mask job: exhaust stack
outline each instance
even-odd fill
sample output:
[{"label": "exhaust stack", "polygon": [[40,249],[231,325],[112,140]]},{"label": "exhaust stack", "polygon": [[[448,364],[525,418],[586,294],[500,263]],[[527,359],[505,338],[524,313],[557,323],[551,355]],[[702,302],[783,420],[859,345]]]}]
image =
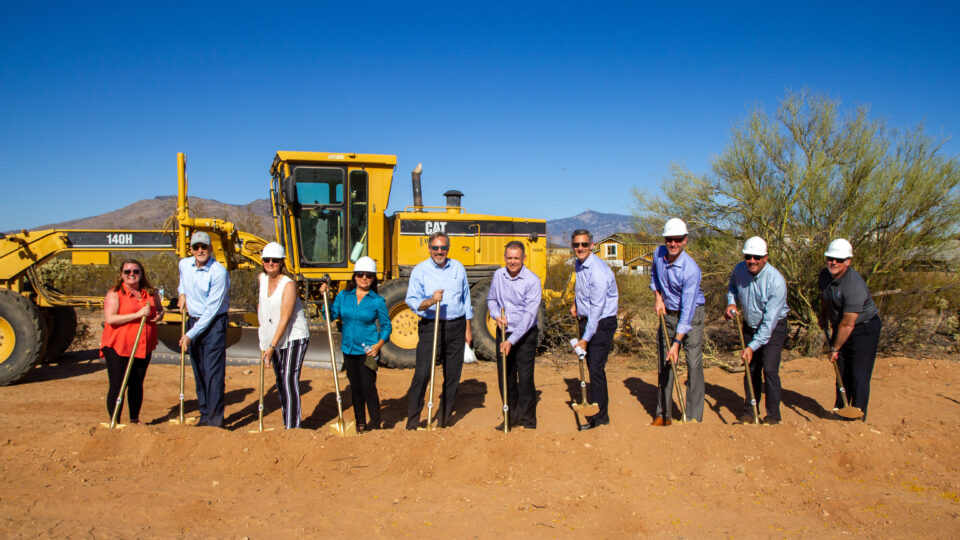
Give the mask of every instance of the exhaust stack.
[{"label": "exhaust stack", "polygon": [[412,172],[412,182],[414,206],[416,207],[416,211],[422,211],[423,203],[421,189],[421,183],[422,163],[418,163]]}]

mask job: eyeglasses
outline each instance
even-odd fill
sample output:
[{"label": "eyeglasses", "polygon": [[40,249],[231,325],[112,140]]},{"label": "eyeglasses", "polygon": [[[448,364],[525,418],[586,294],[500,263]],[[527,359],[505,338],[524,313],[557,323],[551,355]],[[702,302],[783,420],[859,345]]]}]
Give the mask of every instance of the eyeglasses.
[{"label": "eyeglasses", "polygon": [[678,244],[683,242],[684,241],[686,237],[684,236],[680,236],[682,237],[665,237],[664,240],[665,243],[674,243]]},{"label": "eyeglasses", "polygon": [[264,258],[262,259],[263,263],[280,264],[284,260],[280,258]]},{"label": "eyeglasses", "polygon": [[747,261],[755,260],[758,261],[762,260],[765,256],[760,255],[744,254],[744,260]]},{"label": "eyeglasses", "polygon": [[431,251],[448,251],[449,249],[449,245],[431,245],[430,248]]},{"label": "eyeglasses", "polygon": [[204,250],[205,251],[209,251],[210,248],[211,247],[205,244],[196,244],[190,247],[194,251]]},{"label": "eyeglasses", "polygon": [[826,257],[826,261],[832,263],[840,263],[844,262],[848,260],[848,258],[841,258],[829,257],[830,256]]},{"label": "eyeglasses", "polygon": [[354,274],[355,278],[360,278],[373,279],[377,276],[375,272],[367,272],[361,271],[359,272],[355,272]]},{"label": "eyeglasses", "polygon": [[572,241],[571,246],[573,249],[580,248],[588,248],[591,244],[591,242],[573,242]]},{"label": "eyeglasses", "polygon": [[122,272],[125,275],[138,275],[140,274],[140,270],[138,269],[123,269]]}]

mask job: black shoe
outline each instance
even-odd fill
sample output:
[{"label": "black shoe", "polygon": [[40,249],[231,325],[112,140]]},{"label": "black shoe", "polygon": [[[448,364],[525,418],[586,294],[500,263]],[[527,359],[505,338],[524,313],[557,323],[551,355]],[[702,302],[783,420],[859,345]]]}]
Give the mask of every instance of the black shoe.
[{"label": "black shoe", "polygon": [[598,421],[588,418],[588,422],[584,424],[580,424],[579,431],[584,431],[592,429],[603,425],[607,425],[611,422],[608,420],[602,421]]},{"label": "black shoe", "polygon": [[768,415],[768,416],[764,417],[762,421],[763,424],[768,425],[776,425],[780,424],[780,420],[772,417]]},{"label": "black shoe", "polygon": [[744,413],[737,421],[737,423],[742,424],[754,424],[754,417],[752,413]]},{"label": "black shoe", "polygon": [[368,430],[366,424],[358,422],[355,423],[355,428],[357,432],[358,433],[362,433]]}]

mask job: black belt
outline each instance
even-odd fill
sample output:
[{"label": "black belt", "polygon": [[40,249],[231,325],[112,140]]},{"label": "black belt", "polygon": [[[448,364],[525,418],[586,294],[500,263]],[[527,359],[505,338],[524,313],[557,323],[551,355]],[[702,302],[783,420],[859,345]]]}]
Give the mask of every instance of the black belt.
[{"label": "black belt", "polygon": [[[451,319],[441,319],[441,322],[454,322],[458,321],[465,320],[465,316],[461,316]],[[430,318],[422,317],[421,321],[426,323],[430,323],[436,320],[435,318]]]}]

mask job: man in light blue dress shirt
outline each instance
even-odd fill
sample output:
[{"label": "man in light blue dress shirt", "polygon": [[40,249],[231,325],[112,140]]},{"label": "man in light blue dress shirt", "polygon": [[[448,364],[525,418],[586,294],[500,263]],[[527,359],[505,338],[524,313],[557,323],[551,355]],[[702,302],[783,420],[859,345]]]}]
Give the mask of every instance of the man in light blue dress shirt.
[{"label": "man in light blue dress shirt", "polygon": [[617,319],[619,298],[615,275],[608,265],[593,253],[593,242],[591,232],[579,228],[571,234],[571,244],[575,257],[574,270],[576,275],[575,288],[575,302],[570,311],[578,321],[580,340],[576,346],[585,349],[590,381],[590,394],[599,407],[597,414],[586,416],[587,422],[578,427],[582,431],[610,423],[608,408],[609,401],[605,369],[608,356],[618,324]]},{"label": "man in light blue dress shirt", "polygon": [[[505,265],[494,273],[486,301],[490,316],[496,319],[499,325],[505,327],[505,336],[497,329],[497,342],[500,354],[506,361],[497,363],[500,392],[503,396],[503,364],[506,364],[507,403],[509,407],[509,425],[519,425],[527,429],[535,429],[537,424],[536,413],[537,398],[534,377],[535,360],[538,337],[537,317],[542,297],[542,289],[539,277],[525,266],[525,249],[522,242],[512,240],[504,248]],[[505,314],[503,318],[500,314],[502,309]]]},{"label": "man in light blue dress shirt", "polygon": [[418,326],[418,339],[415,370],[408,393],[408,417],[406,428],[411,431],[418,428],[431,370],[432,341],[435,321],[440,323],[437,350],[437,359],[442,365],[444,382],[438,411],[439,425],[444,428],[449,426],[462,371],[465,344],[472,342],[471,321],[473,316],[469,285],[465,269],[461,263],[448,257],[450,241],[446,233],[438,232],[430,236],[428,242],[430,257],[416,266],[411,272],[405,303],[421,317]]},{"label": "man in light blue dress shirt", "polygon": [[664,315],[668,336],[663,335],[662,329],[658,330],[659,359],[658,400],[656,415],[651,425],[658,426],[668,426],[672,424],[671,417],[673,374],[670,364],[678,361],[680,345],[683,345],[688,370],[685,401],[685,413],[688,421],[702,422],[705,388],[702,360],[705,297],[700,290],[701,274],[700,268],[684,250],[687,243],[688,230],[685,223],[676,217],[667,221],[663,229],[664,245],[657,248],[653,258],[650,288],[655,292],[655,311],[657,315]]},{"label": "man in light blue dress shirt", "polygon": [[229,307],[228,295],[230,283],[228,271],[212,257],[210,238],[206,232],[200,231],[191,235],[191,248],[193,256],[179,260],[180,283],[178,288],[179,296],[178,303],[181,313],[188,315],[187,331],[180,341],[181,350],[189,350],[194,373],[200,418],[197,425],[222,427],[225,407],[225,377],[227,312]]},{"label": "man in light blue dress shirt", "polygon": [[[759,237],[752,237],[745,242],[743,250],[744,260],[735,266],[729,280],[725,317],[729,320],[735,316],[738,299],[743,317],[744,338],[747,343],[740,356],[751,373],[753,395],[759,400],[762,382],[764,391],[766,415],[762,421],[766,424],[777,424],[781,421],[780,406],[782,390],[779,374],[782,350],[788,333],[787,318],[787,287],[784,279],[778,270],[769,264],[766,241]],[[752,423],[753,419],[749,397],[746,397],[741,422]],[[744,377],[745,396],[749,396],[746,377]]]}]

